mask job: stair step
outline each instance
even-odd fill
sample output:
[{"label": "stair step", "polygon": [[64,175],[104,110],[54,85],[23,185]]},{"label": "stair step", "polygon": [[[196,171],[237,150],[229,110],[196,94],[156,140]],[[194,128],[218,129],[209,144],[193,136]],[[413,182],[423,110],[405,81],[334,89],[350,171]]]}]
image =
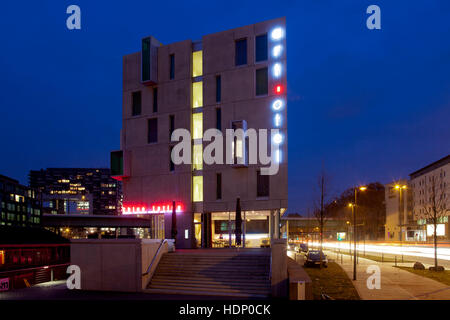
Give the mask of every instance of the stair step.
[{"label": "stair step", "polygon": [[181,289],[177,289],[169,288],[163,289],[149,288],[144,290],[145,293],[162,294],[186,295],[194,295],[215,296],[234,297],[247,299],[250,298],[268,298],[270,294],[252,294],[244,293],[238,292],[240,293],[220,292],[214,292],[197,290],[193,291]]},{"label": "stair step", "polygon": [[252,271],[252,270],[257,271],[269,271],[271,267],[267,266],[237,266],[229,265],[231,266],[215,265],[204,265],[174,264],[165,264],[167,263],[161,264],[161,263],[157,265],[160,268],[176,269],[174,268],[180,269],[203,270],[207,270],[211,268],[214,268],[214,270],[220,270],[233,272],[242,270],[245,271],[247,270]]},{"label": "stair step", "polygon": [[172,281],[152,280],[150,286],[161,285],[183,287],[193,287],[208,288],[227,289],[231,289],[243,291],[252,290],[269,290],[270,286],[267,284],[247,284],[241,283],[241,284],[234,282],[233,283],[229,282],[225,283],[216,282],[212,282],[206,283],[208,282],[184,281],[175,281],[177,282]]},{"label": "stair step", "polygon": [[191,276],[196,276],[196,275],[209,277],[236,278],[241,278],[246,279],[244,278],[261,277],[269,277],[269,272],[246,272],[226,273],[221,272],[212,270],[207,271],[203,270],[204,271],[181,270],[166,270],[156,269],[155,275],[159,274],[174,275],[179,275],[184,277]]},{"label": "stair step", "polygon": [[214,288],[207,288],[207,290],[205,290],[206,288],[197,287],[181,286],[154,285],[153,284],[149,286],[149,289],[168,289],[177,290],[190,291],[190,292],[194,291],[211,292],[232,293],[239,293],[254,294],[267,295],[269,294],[269,290],[246,290],[232,289],[226,288],[228,289]]},{"label": "stair step", "polygon": [[222,281],[211,280],[205,279],[206,280],[196,279],[176,279],[156,277],[151,280],[152,285],[154,283],[186,283],[202,285],[224,286],[241,287],[249,286],[250,287],[261,287],[266,288],[270,287],[269,281],[240,282],[242,281],[226,281],[222,282]]}]

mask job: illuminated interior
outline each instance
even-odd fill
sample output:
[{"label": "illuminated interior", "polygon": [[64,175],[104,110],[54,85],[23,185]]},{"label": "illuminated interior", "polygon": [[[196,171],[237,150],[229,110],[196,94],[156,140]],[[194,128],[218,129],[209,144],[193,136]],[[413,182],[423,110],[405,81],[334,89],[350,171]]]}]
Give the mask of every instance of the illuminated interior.
[{"label": "illuminated interior", "polygon": [[193,176],[193,202],[199,202],[203,201],[203,176]]},{"label": "illuminated interior", "polygon": [[197,77],[202,75],[202,51],[197,51],[192,53],[192,67],[193,65],[192,72],[192,77]]},{"label": "illuminated interior", "polygon": [[203,82],[201,81],[196,82],[192,83],[192,107],[195,108],[202,107],[203,105]]},{"label": "illuminated interior", "polygon": [[193,170],[202,170],[203,158],[202,148],[202,144],[195,144],[193,147],[192,157],[193,157],[192,161],[193,165]]},{"label": "illuminated interior", "polygon": [[202,139],[203,135],[203,114],[201,113],[196,113],[192,115],[192,139]]}]

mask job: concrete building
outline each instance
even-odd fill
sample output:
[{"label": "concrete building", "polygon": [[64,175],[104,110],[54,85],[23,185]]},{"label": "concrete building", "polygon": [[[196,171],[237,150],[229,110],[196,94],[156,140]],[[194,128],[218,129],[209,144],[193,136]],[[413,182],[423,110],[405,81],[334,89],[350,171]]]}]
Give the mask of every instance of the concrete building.
[{"label": "concrete building", "polygon": [[0,226],[18,226],[22,227],[35,226],[39,226],[41,223],[41,207],[36,190],[26,186],[21,185],[17,180],[1,175],[0,176]]},{"label": "concrete building", "polygon": [[110,169],[102,168],[48,168],[39,170],[31,170],[29,174],[29,180],[30,186],[40,191],[44,214],[84,214],[107,215],[116,215],[120,213],[121,201],[121,188],[120,183],[111,178]]},{"label": "concrete building", "polygon": [[410,186],[408,180],[402,180],[391,183],[385,185],[386,222],[385,229],[385,241],[421,241],[425,240],[421,228],[417,226],[417,221],[415,221],[412,210],[412,195]]},{"label": "concrete building", "polygon": [[[234,223],[237,198],[241,198],[243,242],[246,247],[258,247],[265,241],[279,237],[280,216],[287,209],[287,158],[286,51],[285,18],[281,18],[203,36],[199,41],[187,40],[164,45],[152,37],[143,38],[141,51],[123,57],[123,125],[121,133],[121,149],[111,153],[111,166],[114,177],[123,182],[123,214],[149,214],[159,228],[154,237],[171,238],[173,202],[176,208],[177,247],[218,247],[234,245]],[[230,151],[235,164],[208,164],[201,160],[209,142],[203,137],[205,130],[215,128],[225,135],[226,129],[279,129],[279,135],[272,137],[280,150],[272,154],[272,159],[279,164],[279,171],[273,175],[262,175],[260,169],[269,166],[258,161],[255,165],[249,162],[251,136],[235,137]],[[183,128],[191,132],[191,152],[192,164],[174,164],[171,159],[171,152],[177,143],[171,140],[173,130]]]},{"label": "concrete building", "polygon": [[[289,242],[298,242],[319,241],[320,237],[320,225],[318,219],[314,217],[305,217],[296,214],[290,215],[285,215],[281,218],[283,237],[287,238]],[[333,218],[329,218],[324,221],[323,239],[337,241],[348,240],[351,232],[350,222],[345,219]]]},{"label": "concrete building", "polygon": [[412,191],[412,203],[414,216],[418,223],[422,228],[423,235],[429,238],[433,236],[434,232],[433,217],[430,213],[430,209],[434,204],[438,209],[437,234],[440,239],[450,239],[449,221],[450,209],[450,155],[447,156],[428,165],[410,174],[410,184]]}]

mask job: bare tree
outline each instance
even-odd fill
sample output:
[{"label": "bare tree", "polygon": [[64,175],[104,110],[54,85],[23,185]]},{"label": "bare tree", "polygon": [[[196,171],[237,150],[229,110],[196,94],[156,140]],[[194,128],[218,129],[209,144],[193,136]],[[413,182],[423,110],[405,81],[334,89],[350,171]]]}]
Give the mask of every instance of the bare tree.
[{"label": "bare tree", "polygon": [[[318,182],[317,187],[318,185],[319,196],[314,205],[315,209],[314,208],[313,214],[317,220],[319,225],[320,247],[320,251],[324,250],[323,249],[323,241],[324,227],[329,217],[329,212],[326,208],[326,204],[330,195],[329,188],[330,180],[328,176],[323,169],[318,178]],[[321,261],[322,266],[322,254],[320,257]]]},{"label": "bare tree", "polygon": [[415,213],[418,218],[425,219],[432,222],[434,231],[433,235],[434,249],[434,270],[438,270],[437,246],[438,248],[437,239],[437,225],[450,211],[449,200],[447,192],[449,187],[444,180],[442,172],[438,173],[435,173],[429,176],[425,180],[425,185],[423,197],[420,199],[418,205],[421,210]]}]

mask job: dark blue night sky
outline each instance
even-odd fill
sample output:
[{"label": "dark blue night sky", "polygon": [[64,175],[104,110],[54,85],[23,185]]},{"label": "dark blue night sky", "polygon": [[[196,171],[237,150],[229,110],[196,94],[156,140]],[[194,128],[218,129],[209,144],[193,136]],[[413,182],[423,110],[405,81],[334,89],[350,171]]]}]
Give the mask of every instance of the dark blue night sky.
[{"label": "dark blue night sky", "polygon": [[[364,1],[311,0],[297,1],[156,1],[160,6],[151,1],[71,1],[6,1],[0,7],[0,92],[1,142],[0,173],[27,183],[28,170],[49,167],[109,167],[109,151],[119,148],[119,134],[121,126],[122,80],[122,56],[140,50],[140,38],[152,34],[164,44],[187,39],[200,39],[202,35],[284,16],[287,20],[289,127],[289,212],[301,212],[312,205],[317,177],[323,165],[332,179],[331,192],[337,194],[354,184],[375,181],[386,183],[399,178],[406,178],[409,173],[450,153],[450,1],[382,1],[378,0]],[[71,4],[80,5],[82,14],[82,30],[70,32],[66,27],[66,7]],[[366,29],[366,7],[374,3],[381,7],[381,30]]]}]

